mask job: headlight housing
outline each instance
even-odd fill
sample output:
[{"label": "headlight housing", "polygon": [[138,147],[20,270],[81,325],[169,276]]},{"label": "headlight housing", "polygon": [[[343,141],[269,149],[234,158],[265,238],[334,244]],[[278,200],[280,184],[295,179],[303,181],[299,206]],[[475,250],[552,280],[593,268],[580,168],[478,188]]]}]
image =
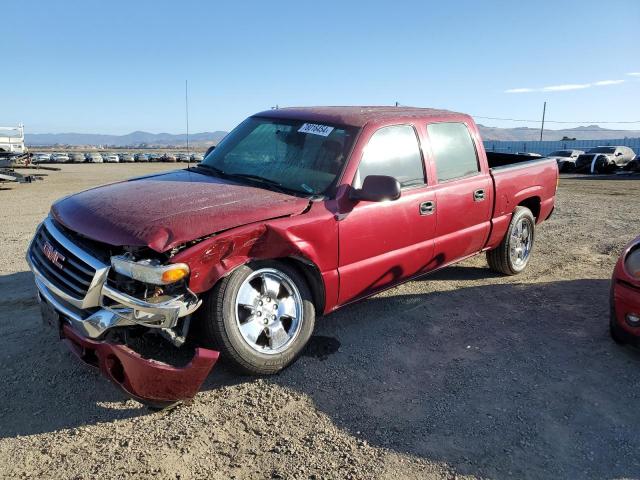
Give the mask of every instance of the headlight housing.
[{"label": "headlight housing", "polygon": [[145,283],[157,285],[168,285],[179,281],[187,277],[189,273],[189,269],[188,265],[181,263],[161,265],[159,261],[154,259],[145,259],[136,261],[127,256],[112,256],[111,261],[112,267],[117,273]]},{"label": "headlight housing", "polygon": [[632,277],[636,279],[640,280],[640,245],[638,245],[628,253],[625,259],[624,263],[624,267],[627,273]]}]

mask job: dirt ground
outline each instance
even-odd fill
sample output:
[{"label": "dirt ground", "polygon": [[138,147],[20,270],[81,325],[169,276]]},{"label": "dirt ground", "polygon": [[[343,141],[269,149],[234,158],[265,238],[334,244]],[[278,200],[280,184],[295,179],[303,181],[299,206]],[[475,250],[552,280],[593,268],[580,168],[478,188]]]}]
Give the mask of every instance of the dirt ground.
[{"label": "dirt ground", "polygon": [[261,379],[234,376],[222,366],[215,369],[192,404],[156,413],[125,397],[98,374],[78,363],[62,344],[41,328],[33,283],[23,255],[35,228],[55,199],[90,186],[176,166],[157,164],[69,165],[40,182],[0,191],[0,478],[368,478],[640,478],[640,351],[614,345],[607,332],[609,279],[616,259],[624,244],[640,233],[640,179],[582,177],[562,178],[555,216],[538,229],[532,260],[525,274],[507,278],[490,273],[482,255],[346,308],[319,321],[312,347],[297,363],[277,376]]}]

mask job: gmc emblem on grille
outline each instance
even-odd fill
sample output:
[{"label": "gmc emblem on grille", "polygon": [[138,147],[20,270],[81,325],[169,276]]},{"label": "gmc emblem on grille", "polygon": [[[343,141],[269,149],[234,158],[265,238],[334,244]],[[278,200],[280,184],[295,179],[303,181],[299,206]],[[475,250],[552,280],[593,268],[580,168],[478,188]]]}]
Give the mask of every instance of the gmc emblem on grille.
[{"label": "gmc emblem on grille", "polygon": [[64,268],[63,264],[65,257],[55,250],[53,246],[47,241],[45,241],[42,247],[42,250],[44,254],[54,265],[60,269]]}]

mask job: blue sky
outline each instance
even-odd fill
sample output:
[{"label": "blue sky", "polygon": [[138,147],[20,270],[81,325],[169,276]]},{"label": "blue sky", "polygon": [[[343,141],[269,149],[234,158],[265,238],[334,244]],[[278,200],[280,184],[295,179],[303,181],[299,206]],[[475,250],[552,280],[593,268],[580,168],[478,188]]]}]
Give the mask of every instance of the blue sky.
[{"label": "blue sky", "polygon": [[[330,0],[261,2],[163,1],[46,1],[10,0],[2,4],[4,60],[0,82],[0,126],[24,121],[27,132],[88,132],[121,134],[136,130],[177,133],[185,131],[184,82],[188,78],[190,94],[190,131],[228,130],[249,114],[277,105],[400,104],[446,108],[482,116],[537,120],[546,99],[549,121],[640,121],[640,1],[460,1],[334,1]],[[478,122],[493,126],[535,125],[479,118]],[[640,123],[606,126],[640,129]]]}]

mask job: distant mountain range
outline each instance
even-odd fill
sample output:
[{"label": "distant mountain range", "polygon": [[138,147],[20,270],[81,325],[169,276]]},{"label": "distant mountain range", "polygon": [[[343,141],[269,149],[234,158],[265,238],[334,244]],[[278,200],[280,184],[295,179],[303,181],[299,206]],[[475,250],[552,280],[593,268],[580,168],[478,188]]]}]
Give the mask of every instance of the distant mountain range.
[{"label": "distant mountain range", "polygon": [[[597,125],[590,125],[573,128],[558,130],[545,129],[543,133],[543,140],[555,141],[561,140],[565,137],[578,140],[606,140],[611,139],[634,138],[640,137],[640,130],[615,130],[602,128]],[[478,124],[479,129],[483,139],[491,141],[536,141],[540,140],[540,129],[527,127],[505,128],[488,127],[480,124]]]},{"label": "distant mountain range", "polygon": [[[32,146],[69,145],[99,145],[121,147],[145,146],[154,147],[181,146],[186,144],[187,139],[186,134],[152,133],[141,131],[137,131],[124,135],[86,134],[82,133],[32,134],[25,133],[25,144]],[[217,144],[228,132],[222,131],[189,134],[189,143],[195,146],[200,146]]]},{"label": "distant mountain range", "polygon": [[[124,135],[84,134],[80,133],[40,134],[25,134],[26,145],[35,146],[66,145],[99,145],[119,147],[136,147],[145,146],[154,147],[185,146],[187,138],[185,134],[153,133],[137,131]],[[602,140],[640,137],[640,130],[614,130],[602,128],[596,125],[588,125],[569,129],[555,130],[545,129],[543,140],[561,140],[565,137],[581,140]],[[478,124],[483,140],[496,141],[535,141],[540,139],[540,128],[519,127],[513,128],[505,128],[489,127]],[[193,133],[189,137],[189,143],[195,147],[203,147],[216,144],[226,135],[225,131]]]}]

